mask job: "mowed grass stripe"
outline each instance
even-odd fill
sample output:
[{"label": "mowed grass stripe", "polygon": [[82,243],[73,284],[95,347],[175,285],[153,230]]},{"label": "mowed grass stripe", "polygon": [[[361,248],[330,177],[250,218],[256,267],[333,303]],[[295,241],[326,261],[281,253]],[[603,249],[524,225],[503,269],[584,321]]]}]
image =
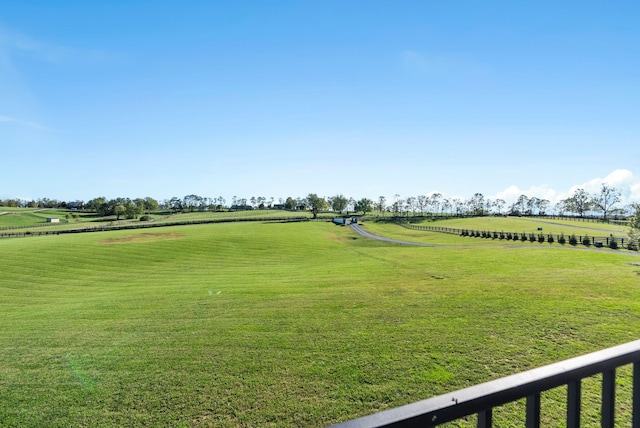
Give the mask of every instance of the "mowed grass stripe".
[{"label": "mowed grass stripe", "polygon": [[[638,314],[637,268],[629,263],[638,259],[616,254],[555,250],[533,252],[525,248],[412,248],[363,239],[347,228],[316,222],[295,224],[228,224],[167,228],[157,232],[127,231],[0,241],[0,256],[4,262],[0,302],[4,317],[1,331],[0,419],[9,426],[46,424],[50,426],[116,425],[277,426],[320,426],[415,400],[636,338],[640,325]],[[515,421],[513,414],[506,412],[505,421]]]}]

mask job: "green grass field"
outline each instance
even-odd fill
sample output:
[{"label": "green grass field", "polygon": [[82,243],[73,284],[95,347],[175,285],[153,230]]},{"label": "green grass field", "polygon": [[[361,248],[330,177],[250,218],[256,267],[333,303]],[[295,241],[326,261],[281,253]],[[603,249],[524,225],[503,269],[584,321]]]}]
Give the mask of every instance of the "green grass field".
[{"label": "green grass field", "polygon": [[[640,330],[640,258],[629,252],[576,251],[558,246],[506,246],[442,234],[428,234],[430,242],[444,244],[437,247],[408,247],[365,239],[348,229],[322,221],[288,224],[222,224],[0,240],[0,310],[0,420],[4,426],[323,426],[636,339]],[[543,426],[562,426],[555,416],[563,414],[562,391],[553,391],[543,397]],[[585,382],[583,426],[597,426],[597,384]],[[496,426],[522,426],[518,402],[495,413]],[[628,421],[630,385],[627,377],[619,377],[619,421]],[[384,224],[365,224],[367,230],[387,236],[424,233]]]},{"label": "green grass field", "polygon": [[[115,215],[102,217],[92,212],[87,212],[64,210],[17,208],[0,208],[0,230],[22,229],[20,231],[40,231],[42,226],[46,226],[48,230],[58,230],[73,229],[112,224],[133,224],[138,223],[140,219],[127,219],[123,218],[117,219]],[[312,217],[309,212],[278,210],[251,210],[247,211],[219,212],[207,211],[201,212],[197,211],[180,213],[158,212],[148,215],[153,222],[158,223],[227,219],[236,218],[240,219],[261,218],[273,218]],[[45,222],[48,217],[58,217],[62,223],[54,224]],[[329,218],[329,214],[322,213],[322,217]]]},{"label": "green grass field", "polygon": [[457,228],[465,228],[490,231],[499,231],[525,233],[539,233],[538,228],[542,228],[542,233],[549,234],[558,234],[563,233],[568,236],[573,233],[577,235],[600,235],[598,236],[613,234],[616,236],[623,236],[627,234],[627,227],[606,223],[580,221],[579,219],[565,220],[548,219],[533,217],[488,217],[481,217],[465,218],[442,220],[434,222],[423,222],[418,224],[434,226]]}]

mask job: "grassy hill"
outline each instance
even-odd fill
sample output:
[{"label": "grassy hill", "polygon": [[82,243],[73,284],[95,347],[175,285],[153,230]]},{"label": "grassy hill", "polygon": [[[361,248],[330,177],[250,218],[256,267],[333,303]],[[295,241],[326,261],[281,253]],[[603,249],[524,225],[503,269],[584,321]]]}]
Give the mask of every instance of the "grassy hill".
[{"label": "grassy hill", "polygon": [[[0,306],[3,316],[0,333],[0,420],[8,426],[321,426],[378,411],[638,338],[640,330],[640,291],[637,287],[640,257],[624,252],[573,251],[559,246],[507,247],[441,234],[428,237],[440,247],[408,247],[364,239],[349,229],[322,221],[288,224],[223,224],[0,240],[3,273],[0,277]],[[543,398],[543,425],[554,425],[553,415],[563,414],[563,391],[553,391]],[[598,394],[597,386],[585,382],[583,425],[594,425],[599,409],[588,403]],[[620,377],[620,421],[629,421],[630,382]],[[497,426],[523,425],[510,406],[494,414]],[[383,234],[419,233],[393,225],[367,224],[368,230]]]}]

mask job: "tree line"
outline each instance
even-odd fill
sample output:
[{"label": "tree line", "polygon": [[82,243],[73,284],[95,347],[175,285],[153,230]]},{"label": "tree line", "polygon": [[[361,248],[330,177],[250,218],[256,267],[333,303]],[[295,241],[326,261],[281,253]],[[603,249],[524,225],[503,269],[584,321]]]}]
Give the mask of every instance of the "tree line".
[{"label": "tree line", "polygon": [[0,206],[38,208],[63,208],[88,210],[103,216],[116,216],[116,218],[133,218],[159,210],[172,212],[217,211],[261,209],[309,210],[315,216],[322,211],[330,211],[342,214],[365,213],[376,211],[382,214],[422,216],[429,215],[486,215],[490,214],[503,215],[543,215],[553,213],[560,215],[568,214],[581,217],[593,214],[600,214],[605,221],[618,214],[627,215],[634,211],[634,206],[618,207],[621,195],[619,190],[603,183],[599,192],[591,194],[582,189],[578,189],[570,196],[556,203],[553,207],[548,199],[532,197],[522,194],[509,206],[505,200],[500,198],[493,200],[480,193],[476,193],[468,199],[456,198],[448,198],[439,193],[402,198],[398,193],[391,200],[384,196],[379,196],[376,201],[366,198],[357,199],[339,194],[328,197],[321,197],[314,193],[301,197],[279,198],[277,202],[274,197],[254,196],[247,198],[234,196],[229,204],[224,197],[205,197],[194,194],[159,201],[151,197],[129,199],[120,197],[111,199],[99,197],[86,201],[61,201],[45,198],[28,201],[17,199],[0,200]]}]

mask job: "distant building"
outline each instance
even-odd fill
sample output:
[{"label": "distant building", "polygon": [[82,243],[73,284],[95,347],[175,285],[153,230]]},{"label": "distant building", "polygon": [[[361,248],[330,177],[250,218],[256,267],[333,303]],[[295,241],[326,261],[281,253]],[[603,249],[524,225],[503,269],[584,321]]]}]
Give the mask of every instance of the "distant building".
[{"label": "distant building", "polygon": [[84,203],[81,201],[72,201],[74,202],[69,202],[66,204],[68,209],[75,210],[82,210],[84,206]]},{"label": "distant building", "polygon": [[50,223],[59,223],[60,221],[60,219],[58,218],[47,218],[46,221]]}]

